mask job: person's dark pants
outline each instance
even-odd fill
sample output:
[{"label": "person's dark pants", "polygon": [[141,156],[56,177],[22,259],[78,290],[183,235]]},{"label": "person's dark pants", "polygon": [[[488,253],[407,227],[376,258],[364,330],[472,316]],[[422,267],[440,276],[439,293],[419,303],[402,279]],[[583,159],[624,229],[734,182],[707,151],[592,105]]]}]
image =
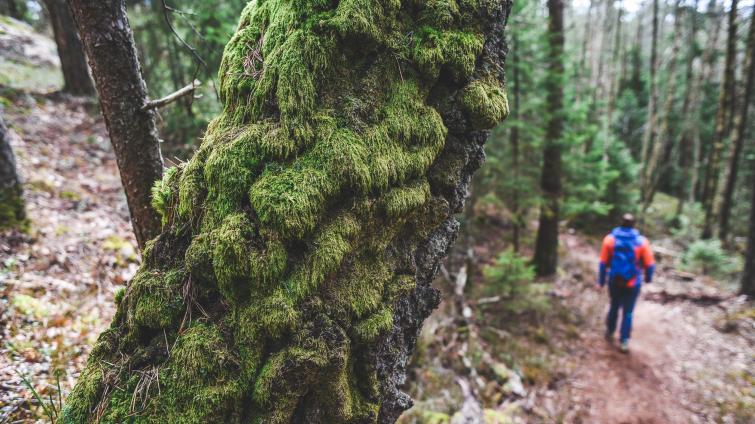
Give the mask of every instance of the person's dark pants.
[{"label": "person's dark pants", "polygon": [[616,329],[619,309],[623,311],[620,333],[620,342],[628,341],[631,335],[633,312],[640,290],[640,286],[630,287],[631,288],[618,287],[612,282],[609,283],[610,306],[606,321],[608,334],[612,336]]}]

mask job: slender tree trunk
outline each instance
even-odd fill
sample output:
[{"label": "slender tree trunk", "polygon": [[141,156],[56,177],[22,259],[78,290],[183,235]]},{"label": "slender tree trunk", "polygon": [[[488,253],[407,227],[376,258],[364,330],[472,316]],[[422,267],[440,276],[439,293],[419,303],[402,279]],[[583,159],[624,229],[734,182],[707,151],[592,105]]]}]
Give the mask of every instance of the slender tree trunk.
[{"label": "slender tree trunk", "polygon": [[543,166],[541,178],[541,187],[544,198],[541,208],[533,263],[539,276],[553,275],[557,271],[560,207],[562,192],[562,152],[561,141],[564,123],[563,118],[564,32],[563,17],[564,5],[563,0],[548,0],[549,23],[548,32],[548,74],[546,83],[547,99],[550,115],[547,127],[543,159]]},{"label": "slender tree trunk", "polygon": [[[581,96],[584,90],[585,85],[583,80],[585,75],[587,75],[589,80],[591,80],[590,76],[592,72],[592,67],[587,65],[588,61],[588,56],[592,43],[593,8],[594,8],[596,0],[590,0],[587,17],[586,19],[584,37],[582,41],[580,60],[577,69],[577,74],[576,78],[577,86],[575,103],[579,104],[581,101]],[[590,56],[590,62],[593,60]]]},{"label": "slender tree trunk", "polygon": [[705,217],[702,238],[709,238],[713,236],[714,226],[716,222],[715,199],[716,190],[718,185],[721,160],[729,130],[729,116],[730,104],[733,100],[734,77],[736,53],[737,11],[737,0],[732,0],[729,15],[729,26],[724,77],[721,87],[719,98],[719,107],[716,116],[715,133],[708,160],[703,189],[702,199],[705,213]]},{"label": "slender tree trunk", "polygon": [[658,41],[659,13],[659,0],[653,0],[652,30],[649,81],[649,97],[647,111],[647,120],[645,130],[643,134],[640,161],[643,167],[640,180],[640,186],[643,190],[641,198],[646,199],[646,194],[643,189],[648,186],[647,181],[648,176],[647,171],[647,165],[651,149],[655,142],[658,116],[657,111],[658,96],[657,81],[657,71],[658,67],[657,50]]},{"label": "slender tree trunk", "polygon": [[64,92],[79,96],[96,96],[95,88],[90,76],[86,58],[81,41],[77,33],[76,26],[69,7],[65,0],[43,0],[49,14],[59,55],[64,79]]},{"label": "slender tree trunk", "polygon": [[[613,116],[616,104],[616,100],[621,79],[623,78],[622,39],[622,26],[623,2],[620,0],[616,17],[614,45],[612,50],[611,73],[609,78],[610,82],[609,96],[607,104],[607,117],[605,121],[604,134],[604,140],[608,139],[611,133],[611,127],[613,123]],[[618,67],[620,72],[616,72]],[[604,149],[609,146],[604,146]]]},{"label": "slender tree trunk", "polygon": [[[520,236],[523,220],[519,199],[520,188],[519,184],[520,174],[520,140],[519,127],[515,125],[511,130],[512,171],[515,182],[511,205],[512,213],[514,217],[513,230],[513,249],[517,254],[520,250]],[[513,89],[513,108],[512,112],[518,121],[520,114],[520,93],[521,89],[520,66],[519,57],[517,53],[518,41],[516,34],[512,34],[512,40],[511,53]]]},{"label": "slender tree trunk", "polygon": [[701,115],[701,100],[704,96],[703,91],[704,84],[712,79],[716,66],[717,58],[716,51],[721,31],[722,23],[723,7],[719,9],[715,0],[711,0],[709,9],[708,18],[712,20],[714,27],[702,60],[702,69],[701,78],[697,80],[694,94],[692,102],[693,108],[692,121],[690,125],[692,129],[693,151],[693,158],[692,175],[690,179],[690,202],[702,201],[702,196],[704,180],[700,175],[703,167],[704,145],[701,141],[699,127],[697,123]]},{"label": "slender tree trunk", "polygon": [[[504,1],[417,4],[403,9],[398,2],[372,2],[366,11],[349,2],[307,2],[284,0],[256,1],[244,9],[238,29],[225,50],[220,72],[223,112],[210,124],[200,148],[190,161],[170,170],[155,188],[155,199],[165,223],[161,234],[145,250],[143,264],[121,298],[111,327],[100,336],[63,412],[63,423],[103,422],[334,423],[393,423],[412,402],[400,389],[422,323],[441,299],[431,283],[460,226],[453,216],[461,211],[471,176],[484,160],[483,145],[493,127],[509,112],[503,87],[504,27],[512,3]],[[97,34],[93,20],[101,0],[81,10],[82,32]],[[466,47],[450,45],[438,56],[435,36],[452,41],[461,35]],[[412,52],[407,55],[402,41],[413,33]],[[449,25],[446,16],[463,16]]]},{"label": "slender tree trunk", "polygon": [[662,119],[657,131],[656,140],[652,147],[650,156],[645,164],[645,176],[644,180],[645,186],[642,187],[642,212],[646,211],[652,202],[662,173],[665,167],[661,164],[673,148],[673,138],[668,133],[674,101],[678,76],[676,70],[682,35],[682,15],[681,0],[676,0],[674,11],[673,39],[671,52],[669,56],[668,75],[669,80],[666,90],[666,97],[661,115]]},{"label": "slender tree trunk", "polygon": [[[750,299],[755,298],[755,173],[752,173],[750,186],[752,187],[751,192],[750,218],[744,269],[740,285],[740,293],[747,295]],[[755,160],[749,159],[751,169],[755,169]]]},{"label": "slender tree trunk", "polygon": [[755,76],[755,66],[753,66],[753,58],[755,54],[755,13],[751,13],[751,17],[743,76],[745,83],[745,90],[742,103],[733,125],[732,144],[731,150],[728,160],[728,170],[725,177],[725,183],[721,197],[719,228],[719,238],[725,242],[729,236],[731,211],[735,188],[738,176],[738,168],[747,135],[748,119],[748,111],[752,99]]},{"label": "slender tree trunk", "polygon": [[22,185],[18,175],[14,155],[10,143],[10,137],[9,130],[6,126],[2,116],[0,116],[0,230],[15,229],[23,229],[27,224],[25,212],[24,203],[22,196]]},{"label": "slender tree trunk", "polygon": [[[693,132],[698,123],[693,118],[693,111],[699,111],[698,105],[692,103],[694,98],[697,103],[698,91],[701,86],[705,67],[716,45],[709,45],[705,52],[699,71],[700,77],[695,78],[695,62],[699,55],[696,47],[697,33],[698,0],[695,0],[693,7],[690,12],[690,29],[688,41],[687,61],[685,75],[685,93],[681,112],[682,124],[679,137],[681,177],[676,214],[677,219],[681,216],[684,210],[685,203],[694,195],[694,184],[692,180],[693,168],[697,165],[695,161],[695,147],[693,141]],[[711,0],[708,9],[709,18],[713,17],[715,10],[715,0]],[[710,40],[717,40],[718,28],[716,25],[710,35]]]},{"label": "slender tree trunk", "polygon": [[153,184],[161,179],[163,166],[153,110],[142,110],[148,101],[146,86],[142,78],[132,33],[127,18],[124,0],[69,0],[86,50],[99,93],[100,103],[114,150],[128,204],[135,235],[140,248],[160,233],[160,218],[151,206],[151,191]]}]

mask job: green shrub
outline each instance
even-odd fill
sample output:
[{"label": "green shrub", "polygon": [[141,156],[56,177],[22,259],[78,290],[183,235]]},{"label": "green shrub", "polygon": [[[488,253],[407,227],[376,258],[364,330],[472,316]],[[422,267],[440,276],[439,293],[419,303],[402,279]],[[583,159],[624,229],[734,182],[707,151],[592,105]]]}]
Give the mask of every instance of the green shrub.
[{"label": "green shrub", "polygon": [[707,275],[720,275],[732,272],[737,268],[737,260],[723,249],[719,240],[697,240],[689,245],[682,259],[682,266],[687,270],[700,273]]},{"label": "green shrub", "polygon": [[537,310],[542,302],[542,297],[533,281],[535,276],[534,267],[528,264],[527,259],[520,256],[509,248],[499,254],[494,264],[486,267],[483,272],[485,279],[484,293],[490,296],[500,296],[503,300],[503,310],[516,314],[529,310]]}]

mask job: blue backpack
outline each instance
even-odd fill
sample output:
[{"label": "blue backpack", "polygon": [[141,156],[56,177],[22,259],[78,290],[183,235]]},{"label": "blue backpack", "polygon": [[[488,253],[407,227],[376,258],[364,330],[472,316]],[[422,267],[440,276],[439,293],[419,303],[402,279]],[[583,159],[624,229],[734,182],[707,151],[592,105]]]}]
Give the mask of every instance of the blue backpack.
[{"label": "blue backpack", "polygon": [[627,287],[629,282],[638,275],[638,271],[636,265],[637,261],[635,248],[638,243],[638,232],[635,230],[627,230],[618,228],[612,232],[615,242],[610,265],[610,273],[615,284],[619,287]]}]

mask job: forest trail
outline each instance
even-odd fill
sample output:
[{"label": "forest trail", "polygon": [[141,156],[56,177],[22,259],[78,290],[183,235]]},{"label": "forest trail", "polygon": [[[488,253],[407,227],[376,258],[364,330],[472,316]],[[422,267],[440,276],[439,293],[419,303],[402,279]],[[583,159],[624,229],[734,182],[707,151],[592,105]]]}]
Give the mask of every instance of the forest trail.
[{"label": "forest trail", "polygon": [[[686,290],[692,299],[699,290],[694,287],[699,281],[681,283],[672,279],[673,270],[662,264],[653,284],[643,286],[643,292],[635,310],[635,320],[629,355],[619,352],[616,342],[610,344],[602,338],[607,300],[607,292],[585,291],[572,299],[586,319],[580,346],[571,357],[575,362],[560,400],[572,403],[560,405],[566,409],[565,422],[599,423],[610,422],[630,424],[714,422],[715,418],[727,413],[737,416],[745,411],[720,410],[733,399],[747,404],[747,399],[742,396],[748,390],[747,371],[752,362],[752,339],[738,334],[735,328],[726,327],[727,310],[742,301],[730,295],[722,295],[726,300],[719,303],[684,301],[661,302],[670,292],[686,295],[678,290]],[[587,275],[585,283],[592,284],[597,266],[597,248],[578,236],[566,234],[567,262],[580,265]],[[712,288],[708,287],[706,292],[710,295]]]}]

